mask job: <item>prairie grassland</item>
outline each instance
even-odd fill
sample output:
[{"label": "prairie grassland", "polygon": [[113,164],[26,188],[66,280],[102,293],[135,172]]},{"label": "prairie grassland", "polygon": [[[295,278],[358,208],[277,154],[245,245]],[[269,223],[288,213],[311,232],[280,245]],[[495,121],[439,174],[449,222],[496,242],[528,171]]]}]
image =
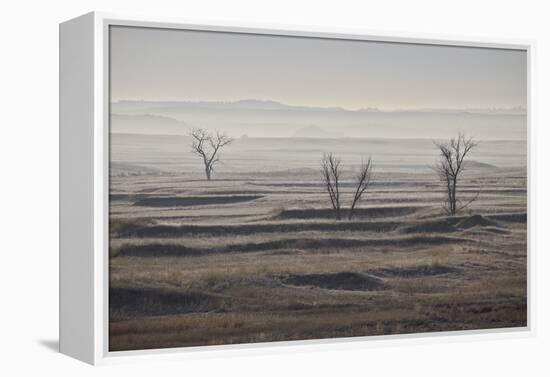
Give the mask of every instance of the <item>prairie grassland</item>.
[{"label": "prairie grassland", "polygon": [[[118,169],[111,177],[110,224],[110,323],[109,350],[122,350],[426,332],[527,326],[527,279],[526,162],[523,144],[482,143],[462,182],[461,194],[464,201],[477,195],[477,199],[463,214],[446,218],[440,209],[441,187],[430,167],[435,155],[420,145],[416,151],[410,144],[400,156],[399,146],[385,145],[394,151],[372,156],[375,163],[375,180],[353,220],[334,221],[318,170],[320,152],[310,140],[292,153],[275,142],[271,148],[227,150],[225,165],[207,183],[193,157],[159,148],[144,160],[136,146],[115,142],[112,157]],[[359,160],[363,150],[352,150],[342,141],[334,144],[342,153],[348,169],[342,184],[344,205],[348,204],[353,188],[353,161]],[[186,169],[178,172],[174,160],[178,158]]]}]

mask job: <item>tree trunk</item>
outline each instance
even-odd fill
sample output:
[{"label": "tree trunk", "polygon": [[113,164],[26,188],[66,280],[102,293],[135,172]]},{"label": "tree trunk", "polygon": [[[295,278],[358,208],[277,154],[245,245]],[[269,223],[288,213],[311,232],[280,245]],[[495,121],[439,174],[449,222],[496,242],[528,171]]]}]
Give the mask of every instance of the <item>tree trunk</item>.
[{"label": "tree trunk", "polygon": [[207,167],[205,170],[207,180],[211,180],[211,169]]},{"label": "tree trunk", "polygon": [[348,216],[348,220],[352,220],[354,210],[355,206],[355,204],[354,202],[350,208]]},{"label": "tree trunk", "polygon": [[457,181],[457,177],[453,177],[452,193],[451,198],[451,214],[453,217],[456,213],[456,191]]}]

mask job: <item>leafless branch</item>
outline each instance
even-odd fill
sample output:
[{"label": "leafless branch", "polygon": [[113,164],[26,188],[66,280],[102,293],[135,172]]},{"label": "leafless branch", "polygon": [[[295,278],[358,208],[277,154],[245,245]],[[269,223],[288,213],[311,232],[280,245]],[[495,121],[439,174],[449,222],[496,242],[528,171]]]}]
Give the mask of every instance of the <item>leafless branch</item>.
[{"label": "leafless branch", "polygon": [[457,188],[459,179],[465,168],[464,164],[464,160],[471,150],[478,145],[473,138],[466,138],[463,133],[459,133],[456,138],[452,138],[446,143],[437,143],[436,145],[440,153],[440,160],[436,165],[435,169],[440,179],[445,185],[446,196],[443,205],[446,214],[450,215],[454,215],[465,208],[474,201],[477,197],[462,206],[457,206],[458,201],[457,196]]},{"label": "leafless branch", "polygon": [[334,210],[336,219],[341,220],[340,193],[339,185],[340,179],[340,168],[341,160],[335,157],[332,153],[328,153],[323,156],[321,167],[321,171],[326,188],[330,198],[331,204]]},{"label": "leafless branch", "polygon": [[353,216],[354,209],[368,188],[370,184],[372,177],[372,159],[369,157],[367,161],[362,163],[359,171],[356,176],[356,188],[351,206],[348,215],[348,219],[351,220]]},{"label": "leafless branch", "polygon": [[207,180],[211,180],[211,175],[214,170],[214,166],[220,161],[219,154],[220,149],[228,145],[233,142],[233,138],[229,137],[227,134],[217,131],[213,134],[202,128],[196,128],[191,131],[190,135],[192,139],[192,152],[200,156],[203,161]]}]

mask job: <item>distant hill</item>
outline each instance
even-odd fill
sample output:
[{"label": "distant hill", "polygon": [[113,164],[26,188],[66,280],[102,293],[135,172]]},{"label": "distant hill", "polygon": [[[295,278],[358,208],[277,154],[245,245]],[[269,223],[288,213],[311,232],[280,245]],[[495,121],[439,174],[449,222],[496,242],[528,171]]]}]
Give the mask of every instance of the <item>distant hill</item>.
[{"label": "distant hill", "polygon": [[482,169],[495,169],[498,167],[497,166],[490,164],[481,162],[474,160],[466,160],[468,161],[464,161],[464,166],[467,170],[467,168]]},{"label": "distant hill", "polygon": [[406,109],[382,110],[375,107],[366,107],[356,110],[351,110],[340,107],[326,107],[310,106],[292,105],[270,100],[248,99],[233,101],[156,101],[134,100],[122,100],[113,102],[112,107],[115,113],[120,113],[130,111],[142,111],[146,109],[179,108],[201,108],[220,109],[224,108],[229,109],[247,109],[252,110],[256,109],[267,110],[293,110],[316,111],[324,111],[331,112],[336,111],[352,113],[453,113],[458,114],[462,113],[483,114],[525,115],[527,110],[523,107],[499,108],[434,108]]},{"label": "distant hill", "polygon": [[112,114],[110,120],[111,132],[120,133],[158,134],[171,135],[185,135],[188,133],[189,129],[185,123],[166,116],[143,114],[145,115],[136,115]]},{"label": "distant hill", "polygon": [[111,110],[113,114],[113,128],[115,132],[170,134],[185,134],[190,127],[200,127],[224,131],[235,137],[245,134],[252,138],[263,137],[304,137],[327,138],[331,137],[370,138],[412,138],[445,139],[456,135],[459,130],[480,140],[525,140],[527,117],[521,108],[509,109],[430,109],[386,111],[367,107],[360,110],[350,110],[337,107],[313,107],[289,105],[275,101],[250,99],[231,102],[213,101],[120,101],[111,103]]},{"label": "distant hill", "polygon": [[194,108],[209,109],[237,109],[260,110],[298,110],[331,111],[337,110],[342,111],[350,111],[339,107],[315,107],[294,105],[290,105],[271,100],[244,99],[235,101],[142,101],[124,100],[113,102],[112,107],[115,113],[134,111],[142,111],[145,109],[160,109],[164,108],[177,109],[175,108],[184,109]]}]

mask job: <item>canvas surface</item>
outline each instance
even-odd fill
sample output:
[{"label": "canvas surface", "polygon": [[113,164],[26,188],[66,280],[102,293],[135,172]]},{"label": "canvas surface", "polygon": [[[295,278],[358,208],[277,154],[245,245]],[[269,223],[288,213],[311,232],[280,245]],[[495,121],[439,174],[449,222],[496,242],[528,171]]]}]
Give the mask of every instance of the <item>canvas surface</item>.
[{"label": "canvas surface", "polygon": [[110,44],[109,349],[113,351],[190,346],[516,327],[527,326],[527,176],[526,51],[491,49],[123,27],[111,27]]}]

